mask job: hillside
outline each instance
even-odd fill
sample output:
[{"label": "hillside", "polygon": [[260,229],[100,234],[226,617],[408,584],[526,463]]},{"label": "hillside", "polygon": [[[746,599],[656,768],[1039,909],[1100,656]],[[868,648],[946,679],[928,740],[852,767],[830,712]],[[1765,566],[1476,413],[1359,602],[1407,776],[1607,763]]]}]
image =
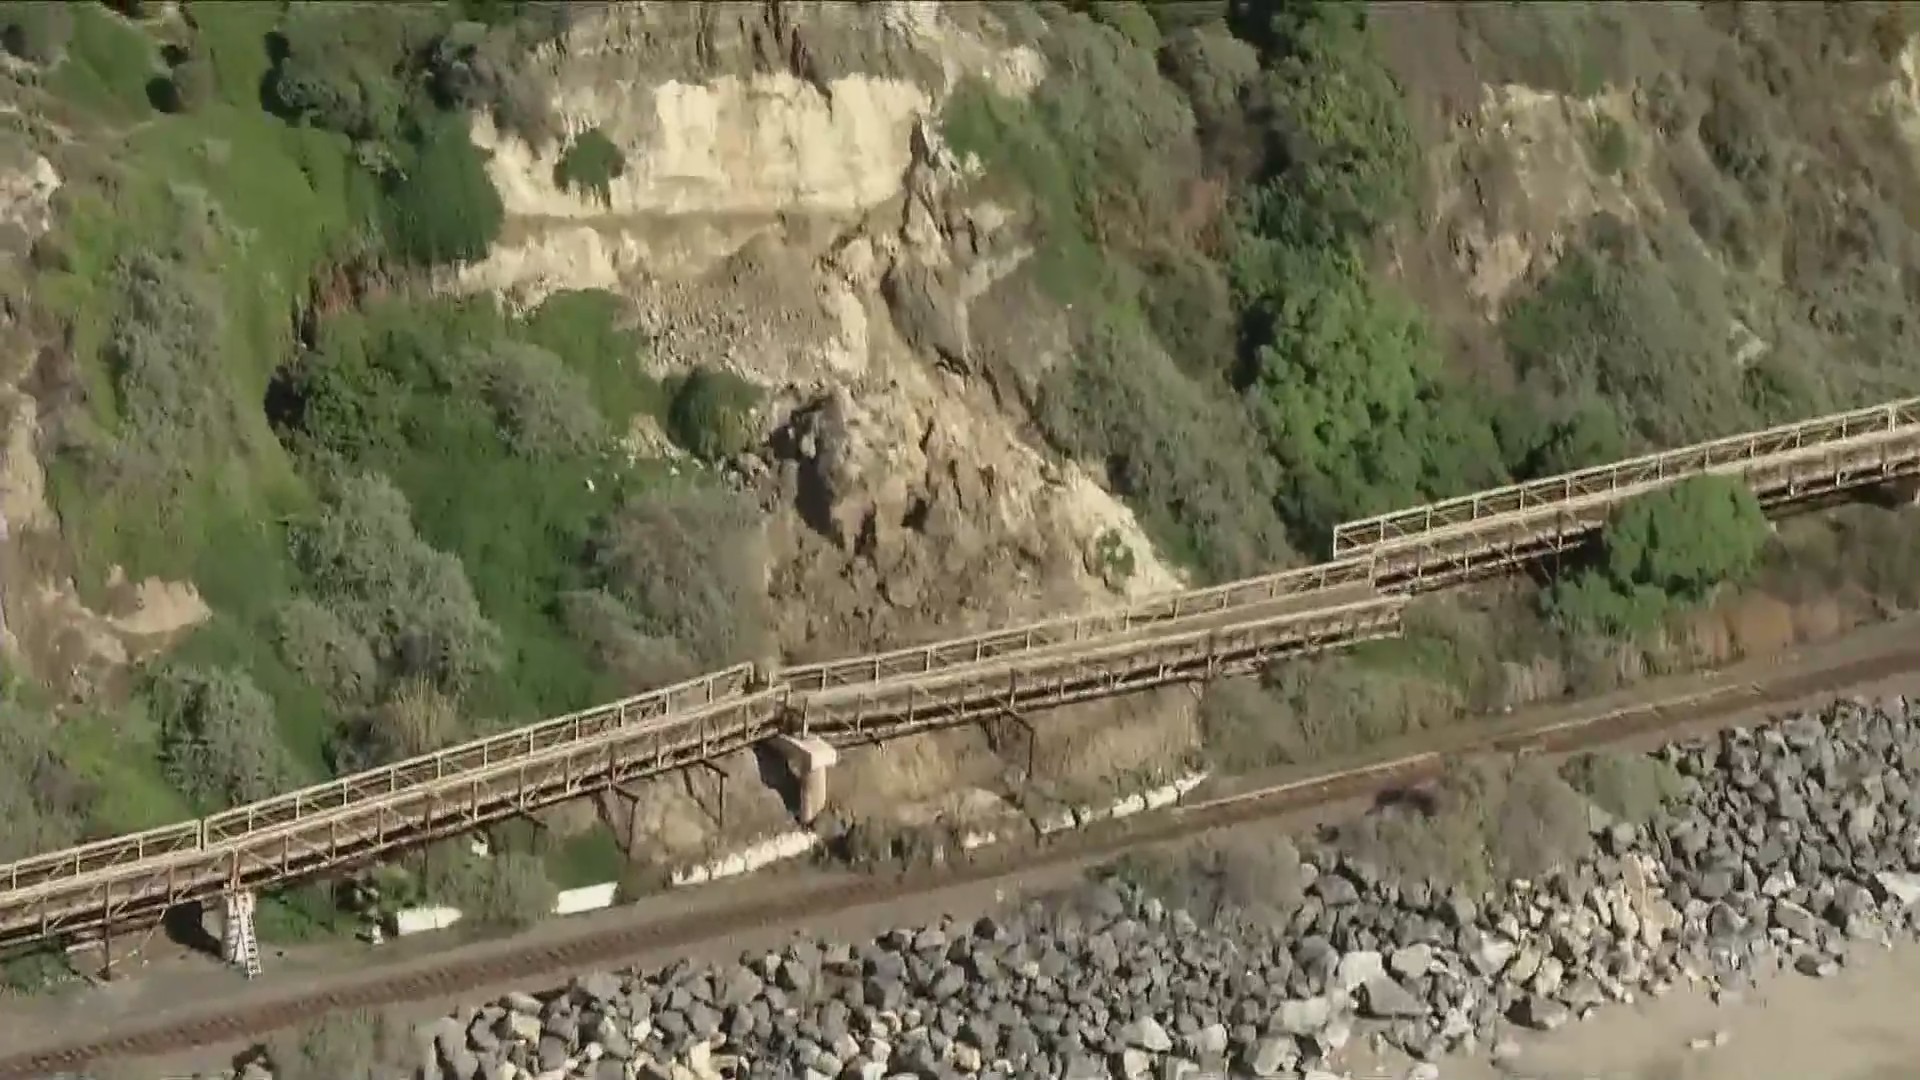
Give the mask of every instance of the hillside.
[{"label": "hillside", "polygon": [[[1920,12],[1903,5],[1597,5],[1230,3],[170,3],[6,3],[0,115],[0,573],[7,702],[0,730],[0,858],[175,818],[742,660],[803,659],[927,638],[1318,558],[1336,520],[1702,437],[1918,391]],[[1920,600],[1908,513],[1861,507],[1769,536],[1754,507],[1707,486],[1626,514],[1592,566],[1422,607],[1410,639],[1233,683],[1081,708],[1043,726],[1035,777],[1017,777],[977,731],[948,732],[868,752],[835,774],[843,817],[909,823],[1181,769],[1297,761],[1534,700],[1824,637]],[[612,833],[584,809],[499,838],[509,858],[445,861],[428,887],[514,912],[543,890],[617,866]],[[718,842],[689,780],[654,785],[626,842],[647,859]],[[743,759],[735,830],[770,828],[782,811]],[[323,896],[272,904],[276,934],[328,922]]]}]

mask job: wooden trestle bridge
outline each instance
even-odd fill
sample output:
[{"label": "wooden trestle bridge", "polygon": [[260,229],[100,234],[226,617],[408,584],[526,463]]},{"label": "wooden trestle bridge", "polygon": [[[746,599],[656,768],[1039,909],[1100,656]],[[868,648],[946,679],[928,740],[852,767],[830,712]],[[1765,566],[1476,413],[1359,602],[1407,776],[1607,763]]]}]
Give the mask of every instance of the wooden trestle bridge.
[{"label": "wooden trestle bridge", "polygon": [[225,897],[230,912],[248,909],[237,897],[325,873],[559,802],[718,758],[779,736],[803,737],[842,746],[1259,668],[1276,660],[1398,634],[1404,605],[1416,594],[1507,571],[1585,543],[1625,500],[1690,477],[1714,473],[1742,478],[1768,508],[1777,508],[1894,483],[1907,493],[1920,478],[1920,397],[1730,437],[1342,524],[1334,533],[1332,561],[1130,604],[1116,610],[1061,618],[921,646],[769,671],[744,665],[179,824],[96,841],[0,866],[0,946],[150,925],[175,904]]}]

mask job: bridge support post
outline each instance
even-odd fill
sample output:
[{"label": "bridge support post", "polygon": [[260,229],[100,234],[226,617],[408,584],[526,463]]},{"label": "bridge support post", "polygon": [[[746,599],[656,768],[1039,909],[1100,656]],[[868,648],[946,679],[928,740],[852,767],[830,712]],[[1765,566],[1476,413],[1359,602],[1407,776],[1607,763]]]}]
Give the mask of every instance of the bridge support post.
[{"label": "bridge support post", "polygon": [[1030,721],[1013,709],[1003,708],[1000,712],[983,723],[990,747],[996,754],[1004,755],[1008,741],[1007,728],[1016,728],[1024,734],[1025,760],[1022,779],[1028,781],[1033,780],[1037,749],[1037,732]]},{"label": "bridge support post", "polygon": [[695,792],[696,799],[722,829],[726,828],[726,818],[728,775],[722,767],[711,761],[704,760],[699,763],[714,782],[714,806],[709,807]]},{"label": "bridge support post", "polygon": [[827,773],[837,761],[837,750],[823,739],[814,736],[778,735],[769,743],[786,764],[798,787],[797,815],[802,824],[811,824],[825,809],[827,801]]},{"label": "bridge support post", "polygon": [[259,977],[262,967],[255,923],[255,896],[252,891],[236,889],[223,893],[223,917],[222,936],[223,960],[230,965],[240,968],[249,979]]}]

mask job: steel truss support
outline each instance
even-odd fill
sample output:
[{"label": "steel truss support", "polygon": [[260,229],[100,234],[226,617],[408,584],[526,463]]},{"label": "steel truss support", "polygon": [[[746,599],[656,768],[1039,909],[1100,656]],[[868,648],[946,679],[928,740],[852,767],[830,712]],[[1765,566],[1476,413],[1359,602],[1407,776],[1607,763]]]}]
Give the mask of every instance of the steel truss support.
[{"label": "steel truss support", "polygon": [[992,751],[1004,757],[1009,738],[1008,729],[1016,729],[1024,733],[1025,761],[1022,776],[1022,781],[1031,781],[1034,777],[1037,749],[1037,732],[1032,723],[1017,711],[1011,708],[1002,708],[999,712],[984,719],[982,725]]},{"label": "steel truss support", "polygon": [[725,769],[712,760],[702,760],[697,763],[708,774],[714,778],[712,807],[707,805],[708,800],[702,798],[698,789],[700,785],[693,781],[693,771],[688,773],[688,786],[695,801],[723,830],[726,826],[729,777]]}]

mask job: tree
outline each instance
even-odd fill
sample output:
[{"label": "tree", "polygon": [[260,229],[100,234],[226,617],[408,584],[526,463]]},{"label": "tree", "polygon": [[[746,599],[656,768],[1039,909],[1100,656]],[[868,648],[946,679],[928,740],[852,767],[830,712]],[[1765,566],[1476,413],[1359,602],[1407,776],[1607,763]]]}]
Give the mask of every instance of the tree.
[{"label": "tree", "polygon": [[287,602],[277,614],[278,649],[286,664],[324,694],[335,708],[352,709],[366,702],[376,690],[379,679],[378,663],[367,640],[331,609],[311,599],[302,597]]},{"label": "tree", "polygon": [[1287,478],[1279,498],[1291,522],[1319,537],[1342,519],[1483,486],[1502,480],[1501,455],[1486,418],[1444,382],[1438,354],[1410,306],[1372,286],[1356,254],[1342,249],[1296,250],[1285,252],[1277,279],[1285,283],[1262,307],[1269,342],[1256,351],[1248,392],[1249,403]]}]

